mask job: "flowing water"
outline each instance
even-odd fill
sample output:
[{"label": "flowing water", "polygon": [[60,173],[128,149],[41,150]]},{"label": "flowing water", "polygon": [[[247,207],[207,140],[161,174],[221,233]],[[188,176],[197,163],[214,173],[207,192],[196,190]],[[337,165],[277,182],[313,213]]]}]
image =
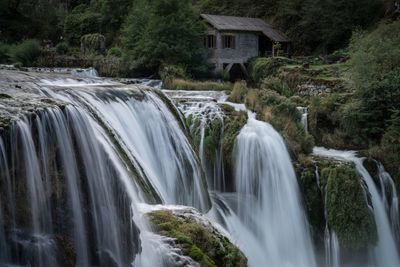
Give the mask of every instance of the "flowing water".
[{"label": "flowing water", "polygon": [[[150,90],[148,86],[159,88],[161,82],[152,80],[131,80],[136,85],[124,85],[109,79],[98,78],[96,73],[90,69],[73,74],[80,79],[69,77],[41,80],[38,84],[40,95],[63,103],[44,108],[29,116],[22,116],[11,123],[10,129],[0,135],[0,266],[198,266],[193,260],[183,255],[181,250],[171,245],[172,239],[153,234],[143,214],[157,207],[162,209],[194,207],[206,215],[217,229],[238,245],[248,258],[249,266],[291,267],[317,267],[315,254],[294,169],[283,139],[270,124],[257,120],[255,114],[248,112],[243,104],[229,103],[224,92],[164,91]],[[332,152],[317,148],[314,153],[354,162],[370,191],[375,217],[378,227],[379,242],[375,250],[376,267],[400,266],[395,240],[399,238],[399,221],[398,198],[393,181],[382,165],[378,164],[380,189],[377,188],[359,158],[352,152]],[[237,136],[233,151],[232,176],[225,175],[222,148],[225,117],[221,104],[230,105],[237,111],[247,112],[248,120]],[[325,230],[326,267],[340,267],[340,248],[338,238],[327,222]],[[213,127],[218,130],[219,142],[209,156],[204,148],[207,144],[207,133]],[[304,129],[307,129],[307,111],[302,109]],[[192,145],[189,133],[193,136],[198,150]],[[199,213],[196,220],[207,220]]]},{"label": "flowing water", "polygon": [[[391,228],[393,224],[396,225],[398,221],[398,217],[394,219],[394,223],[392,224],[388,213],[392,216],[398,216],[397,196],[393,193],[392,194],[394,200],[392,203],[394,212],[386,212],[385,203],[389,203],[385,194],[381,194],[375,184],[371,176],[363,164],[363,159],[358,157],[354,151],[342,151],[317,147],[313,149],[315,155],[337,159],[354,163],[358,172],[367,186],[371,197],[374,216],[377,227],[378,239],[378,243],[374,250],[374,255],[375,265],[378,267],[391,267],[400,266],[400,259],[395,240],[395,235]],[[385,173],[384,169],[380,165],[380,176],[386,178],[381,178],[381,180],[387,180],[390,178]]]},{"label": "flowing water", "polygon": [[300,112],[301,116],[301,122],[306,132],[308,131],[308,108],[306,107],[297,107],[297,110]]},{"label": "flowing water", "polygon": [[[261,262],[267,266],[276,266],[289,267],[294,266],[309,267],[316,266],[315,257],[306,219],[301,203],[300,194],[294,170],[284,142],[281,136],[267,123],[256,120],[255,114],[248,112],[249,120],[237,137],[233,154],[234,158],[234,179],[235,188],[234,192],[227,193],[217,188],[213,194],[214,207],[208,215],[224,225],[248,257],[250,266],[258,266]],[[237,110],[243,110],[243,106],[227,102],[224,96],[215,92],[168,92],[180,104],[179,106],[187,117],[192,116],[201,117],[200,132],[207,126],[207,122],[217,114],[218,118],[223,118],[217,102],[231,105]]]}]

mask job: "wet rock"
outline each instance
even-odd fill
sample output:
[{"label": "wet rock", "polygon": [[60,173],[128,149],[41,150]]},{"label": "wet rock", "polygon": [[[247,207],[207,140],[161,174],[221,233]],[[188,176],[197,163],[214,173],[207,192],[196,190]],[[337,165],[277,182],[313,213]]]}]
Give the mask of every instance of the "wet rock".
[{"label": "wet rock", "polygon": [[152,225],[155,232],[160,235],[172,238],[172,246],[180,249],[184,255],[189,257],[195,261],[201,266],[235,266],[239,267],[243,266],[247,266],[247,260],[243,253],[230,241],[228,237],[221,233],[208,219],[193,208],[178,206],[170,207],[156,206],[153,211],[146,214]]}]

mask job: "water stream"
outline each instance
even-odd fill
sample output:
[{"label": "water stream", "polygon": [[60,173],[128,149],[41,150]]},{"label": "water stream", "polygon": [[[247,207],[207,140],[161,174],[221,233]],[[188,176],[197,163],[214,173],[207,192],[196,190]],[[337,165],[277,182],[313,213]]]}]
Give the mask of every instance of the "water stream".
[{"label": "water stream", "polygon": [[[357,157],[356,152],[352,151],[342,151],[330,149],[326,149],[321,147],[317,147],[313,149],[315,155],[337,159],[354,163],[359,174],[367,186],[371,197],[375,221],[377,226],[378,240],[377,246],[374,249],[374,255],[375,265],[380,267],[383,266],[391,267],[400,266],[400,259],[395,240],[395,236],[392,227],[391,221],[384,203],[388,203],[388,201],[385,194],[380,194],[378,189],[373,180],[373,179],[363,164],[363,158]],[[396,211],[390,214],[398,215],[398,204],[396,207],[397,196],[392,194],[395,200],[393,207]],[[380,167],[380,177],[384,176],[386,177],[380,179],[389,179],[381,165]],[[398,218],[394,218],[394,222],[398,222]]]}]

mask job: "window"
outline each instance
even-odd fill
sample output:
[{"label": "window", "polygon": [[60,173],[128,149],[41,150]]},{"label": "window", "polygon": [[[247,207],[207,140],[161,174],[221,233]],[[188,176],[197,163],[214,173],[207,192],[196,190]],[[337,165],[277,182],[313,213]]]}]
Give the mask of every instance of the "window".
[{"label": "window", "polygon": [[204,39],[204,43],[205,47],[210,48],[215,48],[216,46],[216,39],[215,35],[207,35]]},{"label": "window", "polygon": [[227,48],[235,49],[235,36],[231,35],[223,35],[222,38],[222,46],[224,49]]}]

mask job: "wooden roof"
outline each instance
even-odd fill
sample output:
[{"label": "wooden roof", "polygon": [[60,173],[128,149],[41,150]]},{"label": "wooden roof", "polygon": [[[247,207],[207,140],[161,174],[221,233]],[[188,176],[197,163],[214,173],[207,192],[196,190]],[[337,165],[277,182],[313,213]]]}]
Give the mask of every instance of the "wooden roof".
[{"label": "wooden roof", "polygon": [[256,18],[241,17],[227,16],[214,15],[206,14],[201,14],[201,17],[218,30],[223,31],[241,31],[258,32],[262,33],[273,41],[278,42],[290,42],[290,39],[278,30],[273,29],[273,27],[262,19]]}]

